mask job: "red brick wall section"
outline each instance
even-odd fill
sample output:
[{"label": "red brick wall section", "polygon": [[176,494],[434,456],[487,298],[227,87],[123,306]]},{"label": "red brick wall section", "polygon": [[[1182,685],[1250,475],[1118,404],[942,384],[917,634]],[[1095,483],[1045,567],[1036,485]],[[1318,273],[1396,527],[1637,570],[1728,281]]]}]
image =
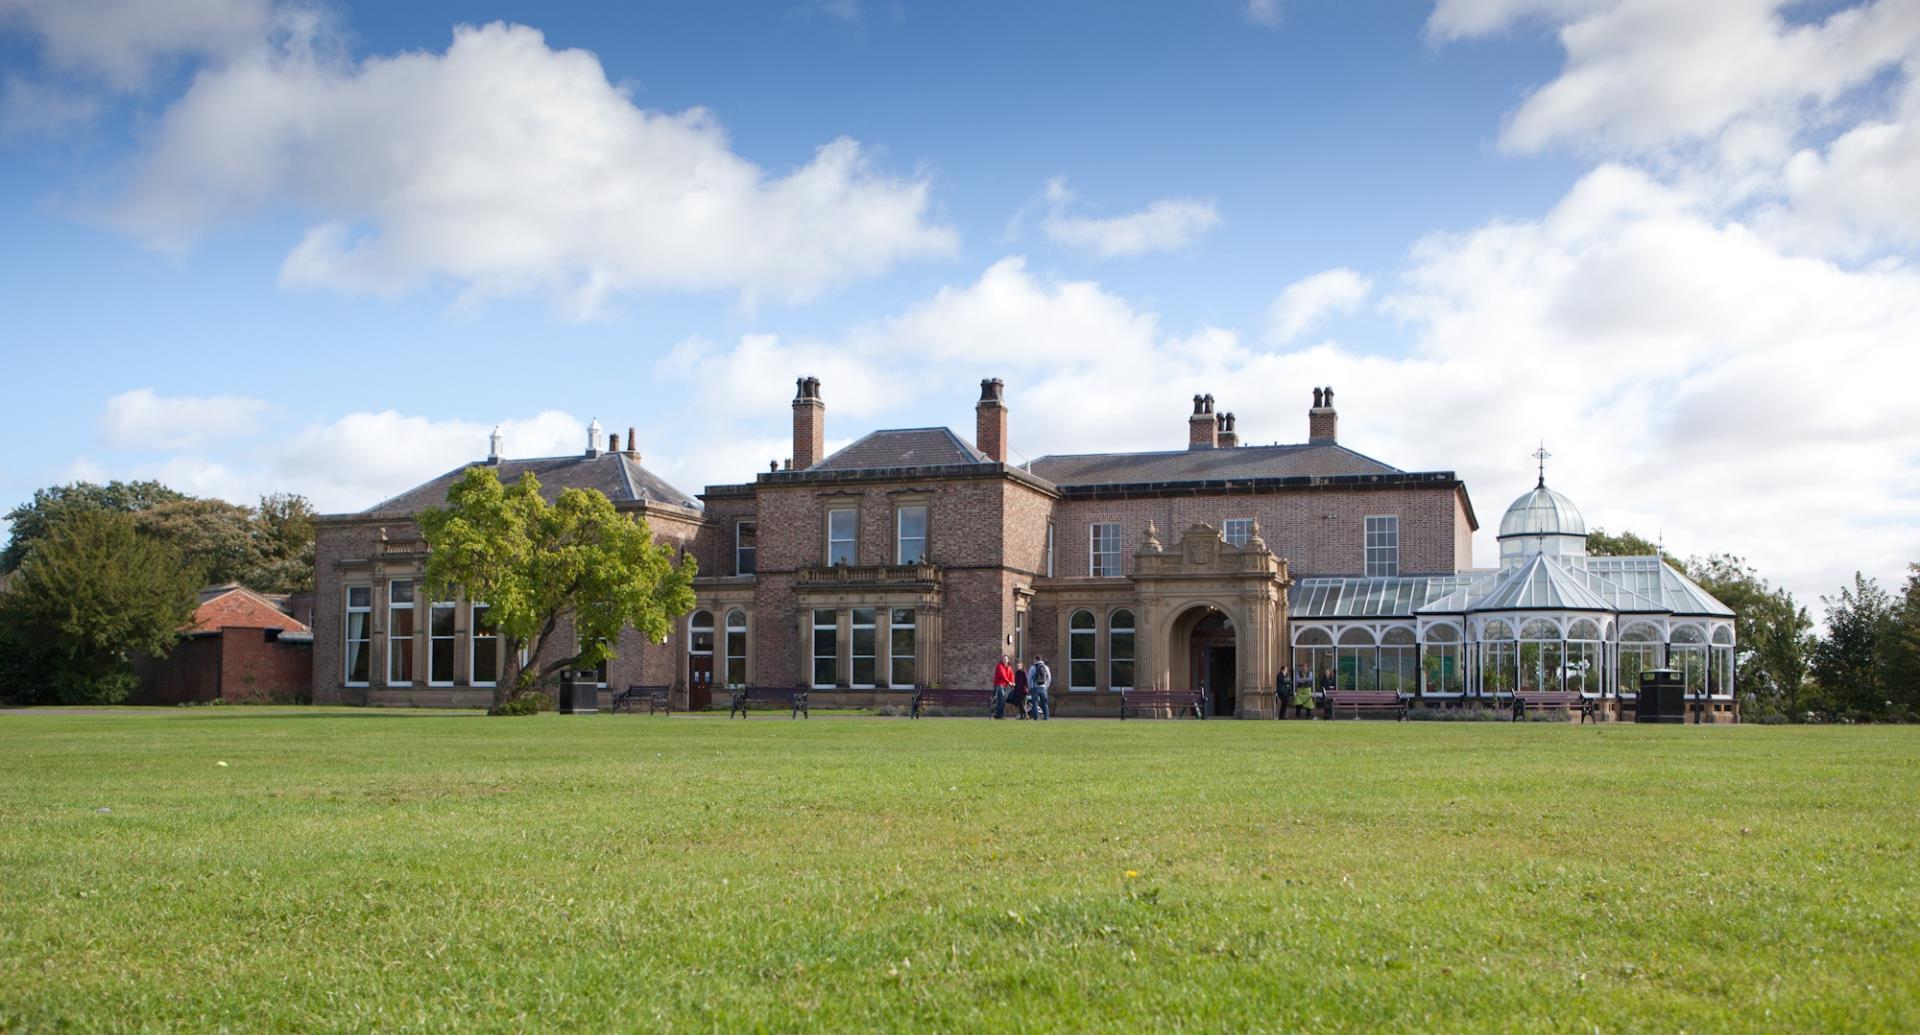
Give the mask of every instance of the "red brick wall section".
[{"label": "red brick wall section", "polygon": [[234,626],[225,629],[220,638],[220,696],[226,701],[240,703],[302,703],[312,700],[313,649],[311,643],[268,641],[265,629]]},{"label": "red brick wall section", "polygon": [[1059,507],[1056,576],[1085,578],[1089,573],[1088,538],[1091,523],[1117,520],[1122,526],[1121,572],[1131,575],[1134,551],[1142,543],[1149,520],[1157,525],[1162,543],[1171,545],[1192,523],[1207,523],[1218,529],[1227,518],[1257,518],[1269,548],[1289,562],[1293,576],[1364,574],[1364,517],[1396,514],[1400,519],[1400,569],[1402,574],[1437,574],[1454,572],[1460,540],[1455,523],[1465,520],[1452,488],[1429,488],[1332,489],[1259,496],[1184,497],[1119,500],[1072,500]]}]

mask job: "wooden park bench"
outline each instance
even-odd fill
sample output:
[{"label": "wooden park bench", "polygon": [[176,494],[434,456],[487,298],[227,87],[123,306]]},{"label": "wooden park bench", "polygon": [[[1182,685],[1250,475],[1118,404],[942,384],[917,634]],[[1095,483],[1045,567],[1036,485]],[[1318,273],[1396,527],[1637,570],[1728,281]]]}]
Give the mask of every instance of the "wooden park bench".
[{"label": "wooden park bench", "polygon": [[630,685],[627,689],[614,697],[610,710],[616,713],[623,711],[633,713],[642,703],[647,706],[651,715],[661,711],[671,712],[671,687],[663,685]]},{"label": "wooden park bench", "polygon": [[1390,713],[1400,720],[1407,719],[1408,703],[1395,691],[1347,691],[1335,690],[1327,693],[1326,698],[1330,718],[1338,720],[1343,710],[1352,712],[1355,719],[1361,718],[1362,713]]},{"label": "wooden park bench", "polygon": [[990,689],[934,688],[923,688],[915,691],[911,707],[910,718],[921,718],[923,707],[984,709],[990,711],[995,693]]},{"label": "wooden park bench", "polygon": [[1525,691],[1515,693],[1513,700],[1513,718],[1518,721],[1528,712],[1579,714],[1581,723],[1591,718],[1597,722],[1597,702],[1587,699],[1578,691]]},{"label": "wooden park bench", "polygon": [[729,718],[737,714],[744,719],[747,715],[751,704],[769,705],[790,709],[790,718],[804,716],[810,718],[808,699],[808,689],[804,687],[759,687],[747,686],[732,691]]},{"label": "wooden park bench", "polygon": [[1205,719],[1206,694],[1201,690],[1134,690],[1120,693],[1120,719],[1125,720],[1131,711],[1137,718],[1147,709],[1167,709],[1168,717],[1177,718],[1190,714],[1196,718]]}]

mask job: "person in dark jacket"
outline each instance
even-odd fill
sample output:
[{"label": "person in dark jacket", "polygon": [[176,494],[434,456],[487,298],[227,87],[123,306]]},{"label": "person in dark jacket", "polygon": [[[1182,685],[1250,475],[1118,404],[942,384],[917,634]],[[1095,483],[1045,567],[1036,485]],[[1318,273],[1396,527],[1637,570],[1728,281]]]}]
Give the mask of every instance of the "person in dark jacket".
[{"label": "person in dark jacket", "polygon": [[1017,718],[1029,718],[1033,716],[1030,700],[1030,691],[1029,678],[1026,669],[1018,664],[1017,659],[1013,666],[1014,674],[1014,683],[1007,702],[1014,707]]}]

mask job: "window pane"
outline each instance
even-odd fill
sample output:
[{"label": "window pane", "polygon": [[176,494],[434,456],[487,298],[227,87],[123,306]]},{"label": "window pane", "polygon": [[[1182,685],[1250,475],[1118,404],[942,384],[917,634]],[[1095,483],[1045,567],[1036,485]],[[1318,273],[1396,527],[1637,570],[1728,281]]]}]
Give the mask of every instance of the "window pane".
[{"label": "window pane", "polygon": [[363,640],[349,642],[347,649],[346,678],[347,682],[363,683],[369,680],[369,658],[368,643]]},{"label": "window pane", "polygon": [[829,538],[828,561],[830,565],[845,564],[850,565],[855,563],[855,511],[847,509],[837,509],[829,512]]},{"label": "window pane", "polygon": [[449,682],[453,679],[454,657],[454,639],[436,637],[432,641],[430,655],[430,682]]},{"label": "window pane", "polygon": [[390,583],[390,602],[396,604],[411,604],[414,599],[414,587],[412,581],[398,580]]},{"label": "window pane", "polygon": [[757,524],[753,522],[741,522],[736,525],[736,574],[743,575],[755,574],[757,568]]},{"label": "window pane", "polygon": [[1225,541],[1237,547],[1245,548],[1250,538],[1252,521],[1248,519],[1227,519],[1223,526],[1223,537]]},{"label": "window pane", "polygon": [[370,606],[371,594],[371,587],[357,586],[348,588],[348,608],[365,608]]}]

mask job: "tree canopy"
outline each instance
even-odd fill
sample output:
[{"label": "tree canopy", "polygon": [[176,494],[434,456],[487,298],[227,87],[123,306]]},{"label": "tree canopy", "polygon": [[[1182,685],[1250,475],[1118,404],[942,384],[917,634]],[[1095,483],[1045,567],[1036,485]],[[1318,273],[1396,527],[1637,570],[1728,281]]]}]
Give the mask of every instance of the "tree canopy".
[{"label": "tree canopy", "polygon": [[1651,556],[1661,552],[1656,544],[1627,530],[1614,536],[1597,527],[1588,533],[1586,543],[1588,553],[1593,556]]},{"label": "tree canopy", "polygon": [[[512,486],[504,486],[490,467],[470,467],[448,493],[448,506],[425,509],[416,520],[430,550],[424,581],[436,600],[461,592],[470,600],[488,604],[488,621],[503,636],[508,677],[495,689],[495,711],[516,696],[537,689],[565,668],[590,668],[612,657],[620,632],[629,625],[654,642],[665,638],[674,619],[694,608],[691,583],[697,567],[690,556],[675,563],[671,547],[655,542],[646,521],[619,513],[604,493],[568,488],[549,504],[530,471]],[[531,663],[523,668],[518,657],[523,649]],[[573,627],[561,638],[563,620]]]},{"label": "tree canopy", "polygon": [[37,490],[31,501],[10,511],[11,538],[0,558],[0,571],[15,570],[49,533],[76,514],[94,512],[133,514],[138,531],[174,546],[205,583],[237,582],[264,592],[293,592],[313,587],[313,506],[302,496],[282,493],[262,496],[256,508],[190,496],[155,482],[115,482],[102,485],[84,482]]},{"label": "tree canopy", "polygon": [[0,598],[0,695],[24,703],[114,703],[124,699],[133,684],[131,658],[138,652],[162,657],[172,649],[197,604],[198,576],[183,563],[178,549],[139,532],[131,515],[108,509],[90,509],[64,517],[34,546]]},{"label": "tree canopy", "polygon": [[1812,671],[1831,704],[1844,711],[1869,714],[1882,713],[1890,698],[1886,681],[1887,648],[1897,627],[1893,602],[1875,580],[1856,573],[1853,586],[1843,587],[1837,597],[1822,597],[1828,633],[1817,645],[1812,658]]}]

